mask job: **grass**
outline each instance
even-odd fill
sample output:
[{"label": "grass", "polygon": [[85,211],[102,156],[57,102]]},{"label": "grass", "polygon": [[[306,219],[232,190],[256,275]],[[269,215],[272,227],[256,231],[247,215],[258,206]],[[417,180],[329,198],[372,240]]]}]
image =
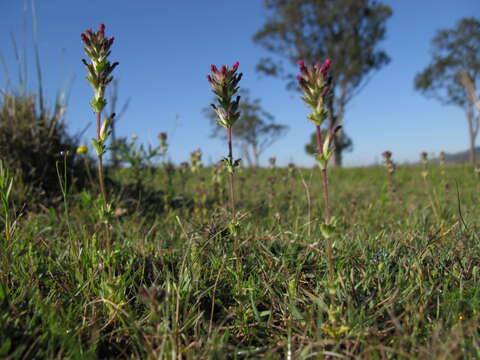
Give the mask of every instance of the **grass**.
[{"label": "grass", "polygon": [[[234,236],[229,235],[228,191],[215,189],[211,181],[212,169],[204,168],[194,174],[176,171],[171,180],[163,170],[149,171],[149,188],[135,189],[130,198],[111,192],[115,216],[110,222],[111,252],[105,251],[104,224],[99,223],[96,210],[102,203],[95,193],[68,191],[68,218],[62,208],[46,207],[42,210],[11,216],[16,225],[9,242],[0,241],[0,356],[13,359],[68,358],[75,359],[118,358],[246,359],[250,358],[285,359],[329,358],[400,359],[422,358],[453,359],[480,357],[480,300],[479,183],[470,166],[448,166],[444,176],[439,168],[430,165],[426,181],[421,177],[422,167],[407,166],[396,169],[394,189],[389,186],[384,168],[331,169],[330,174],[331,213],[339,219],[334,240],[334,278],[329,281],[324,243],[320,229],[322,223],[321,176],[319,169],[242,169],[237,172],[237,209],[243,212],[239,218],[242,230]],[[126,185],[137,177],[127,169],[109,170],[110,176]],[[170,192],[161,192],[169,185]]]}]

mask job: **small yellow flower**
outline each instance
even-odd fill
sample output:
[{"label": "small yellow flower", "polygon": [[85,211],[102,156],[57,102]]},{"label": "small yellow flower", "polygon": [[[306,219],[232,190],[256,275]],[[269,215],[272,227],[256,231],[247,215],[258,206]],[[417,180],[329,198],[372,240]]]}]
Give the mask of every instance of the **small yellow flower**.
[{"label": "small yellow flower", "polygon": [[83,145],[81,146],[79,146],[76,151],[76,153],[81,153],[79,154],[87,153],[88,151],[88,150],[87,146]]},{"label": "small yellow flower", "polygon": [[459,320],[462,321],[464,320],[464,317],[461,313],[458,317]]}]

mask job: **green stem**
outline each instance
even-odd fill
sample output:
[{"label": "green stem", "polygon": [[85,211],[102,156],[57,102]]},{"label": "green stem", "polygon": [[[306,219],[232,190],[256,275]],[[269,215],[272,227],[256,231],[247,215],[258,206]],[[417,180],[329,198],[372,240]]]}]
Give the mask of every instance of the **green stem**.
[{"label": "green stem", "polygon": [[[107,204],[107,199],[105,189],[104,181],[103,162],[103,155],[101,152],[98,156],[98,166],[99,182],[100,190],[103,201],[106,210]],[[97,111],[97,140],[100,144],[101,138],[100,134],[101,128],[101,113]]]}]

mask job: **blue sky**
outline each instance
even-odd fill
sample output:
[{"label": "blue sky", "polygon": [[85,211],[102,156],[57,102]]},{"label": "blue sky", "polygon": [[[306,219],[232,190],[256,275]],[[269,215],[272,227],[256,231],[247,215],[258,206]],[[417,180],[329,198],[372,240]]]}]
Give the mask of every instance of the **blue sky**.
[{"label": "blue sky", "polygon": [[[169,134],[169,157],[176,162],[187,160],[190,152],[198,148],[203,149],[205,162],[216,161],[225,155],[227,146],[220,140],[210,138],[211,125],[200,111],[211,102],[210,86],[205,78],[211,64],[232,64],[238,60],[244,76],[240,85],[250,90],[253,97],[261,98],[263,107],[275,117],[276,121],[290,126],[289,132],[262,155],[262,164],[271,156],[276,156],[279,164],[284,165],[291,161],[304,166],[313,165],[313,160],[303,151],[314,126],[306,119],[307,109],[295,92],[286,90],[283,80],[260,76],[254,71],[259,58],[270,55],[252,42],[252,36],[263,24],[267,14],[260,0],[229,1],[221,0],[132,1],[128,0],[78,1],[49,0],[36,2],[38,38],[46,98],[52,104],[56,93],[71,81],[69,104],[66,116],[69,132],[76,133],[91,124],[85,136],[86,143],[94,135],[93,116],[88,104],[93,93],[84,79],[85,71],[80,59],[84,56],[79,34],[88,28],[97,29],[100,23],[105,23],[107,36],[115,36],[111,59],[120,63],[113,73],[119,79],[120,103],[130,96],[131,101],[128,111],[118,124],[119,136],[138,135],[141,141],[156,143],[158,132],[165,131]],[[384,3],[392,7],[394,15],[388,21],[386,39],[380,45],[392,58],[392,62],[377,73],[362,92],[348,106],[344,127],[354,142],[354,151],[345,155],[345,165],[350,166],[368,165],[380,160],[380,153],[387,149],[392,151],[397,162],[416,161],[421,150],[437,155],[440,151],[454,152],[467,149],[467,124],[463,112],[457,108],[444,106],[434,100],[427,99],[413,90],[413,77],[430,62],[430,41],[437,29],[452,28],[461,17],[480,15],[480,0],[385,0]],[[35,92],[36,84],[31,25],[31,0],[1,0],[0,51],[13,77],[17,74],[11,36],[15,37],[20,49],[27,49],[30,88]],[[0,73],[0,89],[5,87],[6,75],[3,69]]]}]

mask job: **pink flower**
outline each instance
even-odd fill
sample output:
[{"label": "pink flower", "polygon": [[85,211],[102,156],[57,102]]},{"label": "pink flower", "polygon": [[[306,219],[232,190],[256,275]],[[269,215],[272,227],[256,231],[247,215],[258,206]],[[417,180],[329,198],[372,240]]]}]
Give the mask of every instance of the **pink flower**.
[{"label": "pink flower", "polygon": [[324,75],[328,72],[331,65],[331,59],[327,58],[321,68],[321,72],[323,76]]},{"label": "pink flower", "polygon": [[300,68],[300,70],[302,74],[306,74],[307,70],[307,69],[305,65],[304,61],[300,60],[299,62],[298,60],[298,64]]}]

